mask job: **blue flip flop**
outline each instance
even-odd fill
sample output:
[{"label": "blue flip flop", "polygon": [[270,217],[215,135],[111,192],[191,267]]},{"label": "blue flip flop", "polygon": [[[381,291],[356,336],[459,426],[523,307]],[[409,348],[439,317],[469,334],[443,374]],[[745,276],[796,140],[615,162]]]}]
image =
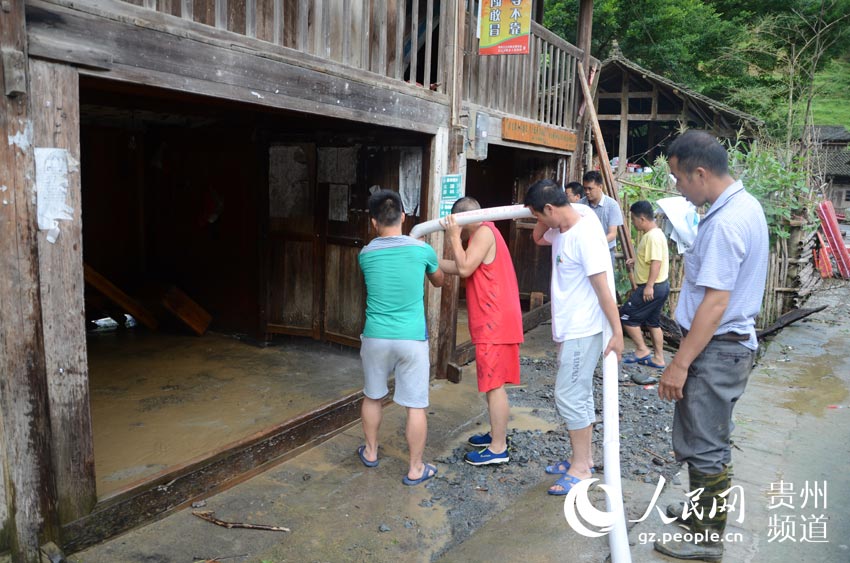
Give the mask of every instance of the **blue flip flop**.
[{"label": "blue flip flop", "polygon": [[433,477],[437,474],[437,469],[435,466],[425,463],[424,468],[422,476],[418,479],[410,479],[405,475],[403,478],[403,483],[408,486],[414,486],[419,484]]},{"label": "blue flip flop", "polygon": [[644,358],[638,359],[637,362],[640,365],[651,367],[657,369],[665,369],[667,365],[661,365],[654,363],[651,359],[651,355]]},{"label": "blue flip flop", "polygon": [[622,363],[627,364],[637,363],[641,363],[644,361],[651,360],[652,355],[651,353],[644,357],[637,357],[632,351],[623,357]]},{"label": "blue flip flop", "polygon": [[567,474],[565,474],[551,486],[561,486],[563,490],[553,490],[550,487],[547,491],[548,495],[561,496],[567,495],[573,486],[581,482],[581,479]]},{"label": "blue flip flop", "polygon": [[[562,475],[567,473],[570,469],[571,465],[568,460],[564,460],[557,463],[546,467],[544,471],[548,474]],[[590,470],[591,473],[595,473],[597,471],[592,467]],[[564,470],[563,471],[559,469],[559,466],[563,466]]]},{"label": "blue flip flop", "polygon": [[379,460],[377,459],[373,461],[366,459],[364,454],[366,446],[361,444],[357,451],[359,457],[361,461],[366,467],[373,468],[379,466]]}]

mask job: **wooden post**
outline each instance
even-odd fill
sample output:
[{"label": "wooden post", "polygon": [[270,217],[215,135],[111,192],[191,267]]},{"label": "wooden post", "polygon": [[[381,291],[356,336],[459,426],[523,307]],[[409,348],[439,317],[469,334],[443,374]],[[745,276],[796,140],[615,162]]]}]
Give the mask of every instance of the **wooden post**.
[{"label": "wooden post", "polygon": [[68,175],[68,190],[66,203],[73,209],[73,220],[60,222],[60,234],[55,243],[48,242],[45,233],[37,233],[38,245],[44,351],[51,429],[51,455],[57,490],[59,522],[65,524],[88,514],[96,502],[94,459],[90,413],[88,372],[86,351],[82,243],[80,170],[72,163],[80,160],[79,129],[79,76],[74,67],[31,59],[29,67],[34,146],[65,149],[72,160]]},{"label": "wooden post", "polygon": [[4,0],[0,5],[0,78],[3,82],[0,92],[0,412],[2,416],[3,483],[4,506],[0,507],[0,517],[5,516],[4,526],[14,562],[35,563],[40,561],[39,546],[49,540],[58,540],[58,530],[55,517],[55,493],[50,471],[50,425],[47,414],[47,401],[41,319],[42,315],[39,287],[39,261],[36,234],[32,109],[26,81],[26,27],[23,0]]},{"label": "wooden post", "polygon": [[[449,23],[449,35],[446,48],[447,62],[445,66],[447,77],[447,91],[451,98],[451,127],[448,132],[447,173],[457,173],[466,170],[465,162],[464,135],[459,122],[462,99],[463,63],[463,34],[465,22],[465,11],[464,2],[455,1],[447,19]],[[455,276],[450,276],[441,291],[439,326],[440,326],[437,345],[436,377],[441,380],[449,376],[449,365],[455,350],[457,314],[459,287],[459,279]],[[451,246],[444,237],[441,255],[448,255]],[[440,186],[438,182],[432,199],[437,198],[437,209],[439,208]],[[465,186],[465,176],[461,185]]]},{"label": "wooden post", "polygon": [[[599,158],[601,171],[608,194],[621,207],[607,152],[604,143],[596,112],[593,103],[588,83],[585,77],[583,64],[579,63],[580,82],[586,102],[586,109],[593,133],[594,141]],[[634,253],[629,232],[625,224],[618,227],[618,234],[626,259],[634,259]],[[631,271],[629,277],[633,289],[637,286]]]},{"label": "wooden post", "polygon": [[618,175],[622,176],[627,171],[628,153],[628,135],[629,93],[629,74],[624,69],[622,73],[621,94],[621,104],[619,140],[618,161]]},{"label": "wooden post", "polygon": [[[590,68],[593,15],[593,0],[581,0],[579,8],[576,46],[583,51],[583,58],[577,62],[583,63],[581,68],[576,65],[576,74],[583,72]],[[579,141],[571,159],[571,180],[579,179],[584,158],[584,139],[588,121],[586,111],[576,125],[579,137]],[[577,117],[584,97],[575,95],[571,108],[573,115]],[[587,103],[592,104],[592,97]]]}]

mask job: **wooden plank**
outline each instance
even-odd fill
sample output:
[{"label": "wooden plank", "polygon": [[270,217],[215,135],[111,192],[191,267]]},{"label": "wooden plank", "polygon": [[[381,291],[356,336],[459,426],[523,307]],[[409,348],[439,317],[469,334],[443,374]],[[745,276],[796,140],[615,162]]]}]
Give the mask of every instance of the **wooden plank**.
[{"label": "wooden plank", "polygon": [[285,21],[285,15],[284,0],[270,0],[273,4],[273,37],[272,41],[277,45],[284,45]]},{"label": "wooden plank", "polygon": [[312,40],[310,52],[322,58],[327,58],[327,39],[325,27],[326,22],[325,11],[326,5],[323,0],[312,0],[312,8],[313,18],[310,27],[310,31]]},{"label": "wooden plank", "polygon": [[[14,562],[37,563],[41,561],[39,546],[46,541],[58,540],[55,511],[56,498],[50,455],[51,429],[47,410],[48,399],[42,331],[42,308],[40,295],[39,264],[36,222],[37,213],[33,189],[35,174],[32,142],[34,114],[39,110],[32,108],[28,93],[30,86],[24,83],[24,92],[13,96],[0,95],[0,183],[2,190],[0,197],[0,344],[0,373],[2,377],[0,388],[0,443],[1,478],[0,495],[3,533]],[[24,54],[28,50],[24,0],[6,0],[0,9],[0,50]],[[8,57],[0,57],[0,77],[6,77]]]},{"label": "wooden plank", "polygon": [[157,0],[143,0],[142,6],[147,9],[156,10],[157,8]]},{"label": "wooden plank", "polygon": [[[439,31],[439,39],[437,65],[437,80],[440,84],[437,91],[445,92],[445,83],[446,85],[444,55],[446,49],[448,33],[446,28],[448,24],[447,23],[448,2],[441,1],[439,4],[440,8]],[[470,20],[464,20],[467,22]]]},{"label": "wooden plank", "polygon": [[193,21],[213,27],[216,25],[216,13],[217,9],[216,2],[209,0],[193,0]]},{"label": "wooden plank", "polygon": [[141,524],[156,516],[163,516],[193,500],[205,498],[252,477],[267,468],[266,464],[300,453],[306,445],[327,439],[359,418],[363,394],[358,392],[321,406],[268,430],[261,431],[243,440],[227,445],[214,455],[190,461],[176,469],[161,473],[142,485],[118,492],[102,500],[91,514],[62,527],[63,547],[69,552],[79,551]]},{"label": "wooden plank", "polygon": [[[44,235],[38,236],[42,323],[51,428],[51,455],[59,502],[57,508],[60,523],[66,523],[88,514],[96,501],[93,443],[89,405],[89,388],[86,346],[84,289],[82,253],[81,185],[79,168],[72,165],[67,177],[67,205],[73,209],[73,220],[61,222],[60,234],[55,243],[49,243]],[[65,149],[74,161],[80,161],[79,120],[79,80],[77,72],[73,67],[31,59],[29,73],[32,92],[32,107],[36,109],[33,130],[33,141],[36,146]]]},{"label": "wooden plank", "polygon": [[[540,297],[540,304],[522,315],[523,333],[530,331],[551,318],[551,305],[548,303],[542,304],[543,293],[537,293]],[[470,340],[456,347],[457,348],[450,362],[458,366],[464,366],[475,360],[475,346]]]},{"label": "wooden plank", "polygon": [[502,139],[514,140],[526,143],[557,148],[568,151],[575,150],[577,139],[575,134],[566,130],[534,122],[510,118],[502,118]]},{"label": "wooden plank", "polygon": [[561,50],[554,46],[555,56],[555,65],[552,71],[552,98],[551,102],[552,106],[549,117],[549,123],[552,125],[559,125],[560,117],[559,112],[561,96],[561,83],[564,78],[564,73],[561,67]]},{"label": "wooden plank", "polygon": [[418,43],[419,27],[419,0],[411,0],[411,24],[409,38],[410,43],[409,62],[409,77],[408,82],[415,85],[417,82]]},{"label": "wooden plank", "polygon": [[622,175],[627,170],[628,154],[628,135],[629,113],[629,77],[628,73],[624,71],[621,78],[620,120],[618,158],[618,175]]},{"label": "wooden plank", "polygon": [[542,25],[536,22],[532,22],[531,27],[532,36],[536,36],[550,45],[556,46],[565,51],[578,58],[582,58],[585,54],[583,50],[569,43],[565,40]]},{"label": "wooden plank", "polygon": [[[425,51],[423,81],[423,86],[430,89],[432,72],[432,47],[433,25],[433,0],[426,0],[425,40]],[[463,37],[462,32],[459,37]]]},{"label": "wooden plank", "polygon": [[92,47],[84,46],[71,42],[65,42],[59,37],[38,35],[31,38],[29,42],[29,56],[34,57],[69,63],[79,66],[100,70],[111,70],[113,59],[111,53]]},{"label": "wooden plank", "polygon": [[[620,207],[620,203],[610,166],[610,161],[606,150],[589,85],[584,73],[584,65],[579,62],[579,76],[588,117],[592,128],[595,146],[598,154],[603,177],[605,181],[608,194]],[[618,234],[623,250],[626,259],[634,259],[634,252],[629,231],[622,224],[618,229]],[[637,286],[630,271],[630,281],[633,289]]]},{"label": "wooden plank", "polygon": [[245,0],[245,35],[252,38],[257,38],[257,0]]},{"label": "wooden plank", "polygon": [[358,67],[368,71],[370,67],[370,44],[372,33],[371,27],[373,4],[373,0],[364,0],[362,5],[360,43],[360,63]]},{"label": "wooden plank", "polygon": [[561,125],[566,128],[573,128],[574,124],[571,113],[574,89],[574,63],[575,59],[571,56],[567,56],[565,62],[563,92],[560,110],[562,117]]},{"label": "wooden plank", "polygon": [[255,21],[256,37],[261,40],[270,42],[277,43],[277,38],[275,32],[277,23],[275,10],[278,3],[274,0],[253,0],[255,3]]},{"label": "wooden plank", "polygon": [[84,265],[84,276],[85,282],[98,291],[114,303],[118,305],[142,324],[149,329],[154,330],[158,328],[158,322],[153,314],[143,307],[140,303],[116,286],[106,278],[88,265]]},{"label": "wooden plank", "polygon": [[295,13],[296,20],[295,35],[295,40],[294,42],[295,48],[301,51],[307,51],[309,43],[308,41],[309,35],[309,15],[310,5],[303,2],[294,2],[293,4],[298,7]]},{"label": "wooden plank", "polygon": [[394,33],[394,48],[392,62],[392,76],[397,79],[402,80],[404,71],[404,54],[403,56],[405,30],[406,4],[406,0],[395,0],[395,8],[396,12],[392,22]]},{"label": "wooden plank", "polygon": [[[683,117],[679,114],[657,114],[653,116],[653,114],[628,114],[627,117],[630,121],[678,121]],[[618,121],[622,119],[621,114],[602,114],[597,116],[598,121]]]},{"label": "wooden plank", "polygon": [[[653,91],[644,92],[642,91],[631,91],[627,94],[629,99],[649,99],[653,98]],[[616,99],[618,100],[622,97],[620,92],[601,92],[597,94],[597,99]],[[657,85],[654,85],[654,88],[657,88]]]},{"label": "wooden plank", "polygon": [[342,62],[347,65],[351,64],[351,27],[350,23],[352,15],[351,0],[343,0],[342,15],[343,19],[342,24]]},{"label": "wooden plank", "polygon": [[375,9],[372,29],[371,44],[371,58],[369,67],[371,71],[383,75],[387,75],[387,7],[386,0],[374,0],[375,4]]},{"label": "wooden plank", "polygon": [[[113,54],[115,67],[109,76],[114,79],[258,104],[416,130],[432,132],[449,119],[445,96],[424,89],[410,87],[389,79],[369,79],[352,72],[345,74],[328,64],[312,66],[292,63],[290,58],[267,53],[259,58],[253,50],[249,52],[208,44],[204,46],[205,57],[198,57],[198,41],[194,38],[181,37],[92,15],[42,2],[33,2],[28,8],[28,28],[31,35],[39,37],[60,37],[85,49],[97,47]],[[282,78],[288,81],[287,92],[279,91]],[[383,88],[384,81],[400,85],[395,89]],[[374,112],[375,107],[386,107],[386,111]]]},{"label": "wooden plank", "polygon": [[212,319],[211,315],[182,291],[178,288],[170,285],[161,297],[160,302],[163,307],[199,336],[203,335],[207,330]]},{"label": "wooden plank", "polygon": [[181,4],[181,8],[180,17],[187,20],[192,21],[194,18],[194,0],[180,0]]},{"label": "wooden plank", "polygon": [[226,0],[226,30],[242,35],[246,35],[246,15],[247,11],[246,6],[250,0]]},{"label": "wooden plank", "polygon": [[228,29],[227,22],[227,14],[228,0],[215,0],[215,27],[219,29]]}]

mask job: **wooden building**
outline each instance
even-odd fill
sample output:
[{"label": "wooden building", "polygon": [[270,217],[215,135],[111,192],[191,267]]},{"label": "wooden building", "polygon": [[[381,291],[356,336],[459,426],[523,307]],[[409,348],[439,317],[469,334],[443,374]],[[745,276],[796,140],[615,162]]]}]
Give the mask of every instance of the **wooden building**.
[{"label": "wooden building", "polygon": [[826,182],[826,195],[832,202],[837,212],[846,215],[850,205],[850,132],[844,126],[812,126],[811,131],[811,138],[816,150],[816,164],[817,170]]},{"label": "wooden building", "polygon": [[[294,399],[296,415],[234,439],[104,495],[98,488],[94,469],[101,454],[93,439],[92,412],[97,401],[109,405],[132,393],[134,382],[106,387],[105,399],[91,391],[91,370],[99,350],[87,329],[87,319],[130,312],[145,327],[137,333],[172,335],[157,307],[163,306],[201,334],[206,328],[261,344],[280,334],[343,347],[356,346],[363,319],[364,289],[356,255],[370,237],[365,202],[374,185],[400,191],[411,224],[438,216],[443,175],[461,173],[467,192],[489,205],[514,203],[533,179],[566,175],[574,148],[581,100],[577,71],[599,63],[588,55],[592,1],[581,1],[579,47],[571,46],[533,21],[529,55],[478,57],[474,29],[476,1],[441,0],[4,0],[0,5],[1,80],[0,113],[0,377],[0,550],[10,550],[14,561],[40,561],[39,548],[50,541],[68,551],[81,549],[216,489],[359,417],[360,392],[352,389],[317,402]],[[444,377],[453,352],[458,283],[426,294],[435,375]],[[526,224],[505,225],[520,275],[521,292],[547,289],[546,258],[530,245]],[[133,348],[133,337],[114,339],[122,362],[137,362],[161,347]],[[176,364],[183,353],[176,335],[163,362]],[[428,240],[441,252],[444,244],[439,233]],[[165,394],[181,385],[156,382]]]},{"label": "wooden building", "polygon": [[617,172],[622,174],[630,161],[643,165],[651,165],[662,150],[683,127],[707,130],[719,137],[733,139],[741,130],[746,137],[754,137],[756,129],[762,125],[761,120],[678,84],[639,65],[625,57],[615,42],[609,57],[602,62],[596,96],[599,121],[609,155],[617,158]]}]

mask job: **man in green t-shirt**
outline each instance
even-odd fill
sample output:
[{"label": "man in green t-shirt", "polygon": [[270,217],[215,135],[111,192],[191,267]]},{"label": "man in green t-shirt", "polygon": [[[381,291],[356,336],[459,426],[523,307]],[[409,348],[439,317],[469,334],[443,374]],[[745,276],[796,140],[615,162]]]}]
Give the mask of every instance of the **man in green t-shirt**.
[{"label": "man in green t-shirt", "polygon": [[[620,309],[620,316],[625,332],[636,344],[635,352],[624,357],[624,363],[636,363],[658,369],[662,369],[666,366],[663,348],[663,334],[660,324],[661,311],[669,294],[669,255],[667,239],[662,230],[656,225],[652,205],[647,201],[643,200],[634,203],[630,208],[631,222],[642,235],[635,256],[635,260],[627,260],[627,267],[634,266],[635,280],[638,285],[627,301]],[[646,346],[641,330],[642,326],[648,327],[653,345],[653,351]],[[636,381],[640,383],[654,383],[657,379],[638,375]]]},{"label": "man in green t-shirt", "polygon": [[429,350],[424,305],[424,279],[426,275],[434,287],[442,287],[443,275],[433,248],[421,241],[402,235],[404,216],[401,198],[392,190],[379,190],[370,197],[368,202],[372,226],[378,234],[360,253],[359,262],[367,287],[366,320],[361,339],[361,357],[365,376],[364,395],[361,411],[362,422],[366,443],[357,450],[363,465],[375,468],[378,464],[378,432],[382,418],[383,399],[388,393],[388,380],[391,373],[395,378],[393,401],[407,409],[406,435],[409,449],[409,469],[402,482],[407,485],[416,485],[434,476],[437,468],[422,461],[427,432],[428,389],[430,373]]}]

